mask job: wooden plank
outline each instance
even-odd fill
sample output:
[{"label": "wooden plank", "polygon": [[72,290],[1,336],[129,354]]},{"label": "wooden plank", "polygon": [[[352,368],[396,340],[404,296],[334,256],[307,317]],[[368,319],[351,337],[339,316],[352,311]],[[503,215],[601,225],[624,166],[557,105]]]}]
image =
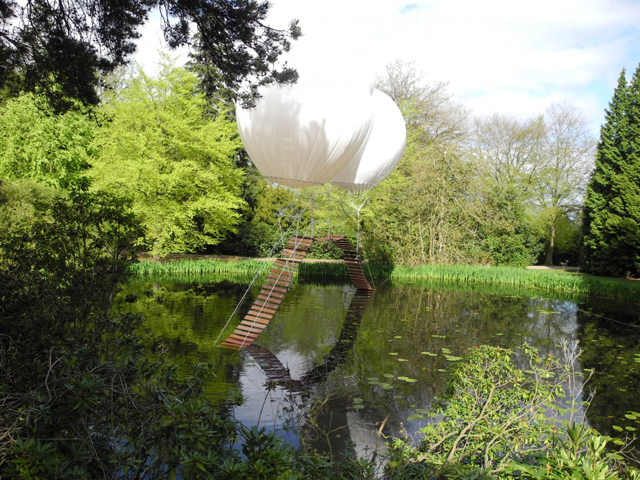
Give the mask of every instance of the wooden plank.
[{"label": "wooden plank", "polygon": [[256,336],[244,335],[240,336],[242,335],[231,334],[228,338],[243,341],[248,341],[252,342],[258,337]]},{"label": "wooden plank", "polygon": [[274,314],[262,311],[258,309],[251,308],[248,312],[247,314],[264,318],[267,320],[271,320],[273,318]]},{"label": "wooden plank", "polygon": [[270,322],[270,318],[269,320],[251,315],[247,314],[244,318],[245,321],[249,321],[254,322],[261,324],[268,325]]},{"label": "wooden plank", "polygon": [[280,293],[284,295],[288,290],[288,289],[280,287],[275,284],[271,284],[265,283],[262,288],[261,290],[265,290],[265,289],[271,292],[275,292]]},{"label": "wooden plank", "polygon": [[227,338],[225,341],[225,343],[238,345],[239,346],[244,346],[249,345],[254,342],[246,341],[241,341],[234,339]]},{"label": "wooden plank", "polygon": [[262,333],[262,331],[256,332],[252,332],[245,330],[241,330],[237,328],[233,331],[231,335],[238,335],[243,337],[254,338],[254,339],[259,337],[260,333]]},{"label": "wooden plank", "polygon": [[261,307],[265,312],[267,308],[274,310],[274,314],[276,310],[277,311],[279,304],[269,300],[270,299],[256,299],[253,304],[252,307]]},{"label": "wooden plank", "polygon": [[284,278],[289,277],[287,278],[292,278],[293,274],[292,273],[288,271],[284,271],[280,269],[277,269],[271,268],[269,272],[274,275]]},{"label": "wooden plank", "polygon": [[291,283],[288,279],[285,279],[281,277],[278,277],[274,275],[268,275],[266,279],[265,278],[265,283],[268,282],[271,284],[277,285],[286,288],[290,287]]},{"label": "wooden plank", "polygon": [[259,294],[263,294],[273,298],[282,299],[284,298],[284,294],[276,291],[272,288],[269,288],[269,286],[263,286],[260,291]]},{"label": "wooden plank", "polygon": [[257,297],[258,300],[260,300],[274,304],[276,304],[278,307],[281,302],[281,299],[272,297],[267,295],[259,294]]},{"label": "wooden plank", "polygon": [[297,249],[291,249],[285,248],[282,253],[284,257],[291,258],[291,257],[298,258],[298,257],[302,258],[306,257],[307,253],[308,252]]},{"label": "wooden plank", "polygon": [[275,266],[279,268],[283,268],[284,266],[285,271],[288,269],[294,268],[294,269],[298,267],[298,266],[301,261],[300,259],[290,258],[278,258],[274,263]]},{"label": "wooden plank", "polygon": [[238,331],[254,333],[259,336],[262,332],[264,330],[260,329],[256,329],[243,325],[239,325],[236,329],[235,331],[238,332]]},{"label": "wooden plank", "polygon": [[309,237],[293,237],[289,240],[288,244],[294,244],[303,245],[307,247],[308,247],[313,243],[314,239]]},{"label": "wooden plank", "polygon": [[239,326],[244,326],[250,328],[264,330],[267,326],[267,324],[264,324],[259,322],[255,322],[247,320],[244,320],[240,322]]},{"label": "wooden plank", "polygon": [[242,320],[245,322],[251,322],[260,323],[264,325],[268,325],[271,320],[271,319],[257,317],[253,315],[250,315],[247,313]]},{"label": "wooden plank", "polygon": [[250,310],[257,310],[266,313],[274,315],[277,311],[277,308],[270,308],[267,304],[260,302],[254,302],[251,307]]}]

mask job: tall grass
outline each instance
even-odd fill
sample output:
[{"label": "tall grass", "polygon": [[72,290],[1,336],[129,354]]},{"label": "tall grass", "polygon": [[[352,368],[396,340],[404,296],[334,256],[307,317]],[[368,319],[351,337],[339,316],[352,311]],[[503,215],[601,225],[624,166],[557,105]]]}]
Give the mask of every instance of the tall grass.
[{"label": "tall grass", "polygon": [[255,260],[247,260],[229,261],[213,259],[200,259],[196,260],[188,259],[183,259],[179,260],[162,262],[141,261],[130,265],[130,273],[137,275],[155,276],[166,275],[231,275],[252,276],[262,269],[266,272],[271,262]]},{"label": "tall grass", "polygon": [[[544,271],[510,267],[495,267],[460,265],[428,265],[411,267],[407,266],[365,265],[364,270],[367,275],[376,278],[387,278],[396,283],[415,283],[426,280],[462,284],[490,284],[532,289],[542,292],[595,296],[633,300],[640,299],[640,283],[624,279],[615,279],[561,271]],[[212,259],[196,260],[183,259],[164,263],[150,262],[141,262],[131,265],[131,274],[157,277],[170,275],[183,276],[212,275],[245,279],[250,279],[259,271],[265,276],[272,262],[259,260],[250,260],[228,261]],[[324,279],[347,280],[348,276],[344,265],[340,262],[305,262],[300,266],[299,277],[306,280],[315,279]]]},{"label": "tall grass", "polygon": [[407,267],[401,266],[393,268],[389,276],[395,282],[417,281],[423,279],[430,279],[460,283],[496,284],[525,287],[551,293],[556,292],[632,300],[640,300],[640,283],[624,279],[619,279],[599,277],[578,273],[573,273],[562,271],[550,271],[534,270],[511,267],[496,267],[457,265],[424,265],[426,266]]}]

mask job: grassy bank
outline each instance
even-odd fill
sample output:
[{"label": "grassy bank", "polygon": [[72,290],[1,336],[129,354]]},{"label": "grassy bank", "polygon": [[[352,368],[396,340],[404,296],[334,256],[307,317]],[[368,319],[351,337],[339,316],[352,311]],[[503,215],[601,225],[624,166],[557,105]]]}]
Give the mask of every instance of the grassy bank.
[{"label": "grassy bank", "polygon": [[[534,289],[550,293],[554,292],[575,295],[589,295],[630,300],[640,299],[640,283],[624,279],[615,279],[561,271],[544,271],[510,267],[496,267],[457,265],[428,265],[411,267],[403,266],[365,265],[365,273],[376,278],[386,278],[398,283],[415,282],[430,280],[463,284],[491,284]],[[255,260],[226,261],[213,259],[201,260],[182,259],[175,261],[161,263],[155,262],[139,262],[131,266],[131,272],[137,275],[157,277],[172,275],[186,275],[190,276],[211,275],[240,277],[249,279],[259,272],[266,276],[270,262]],[[322,278],[327,279],[348,279],[343,263],[305,262],[300,267],[299,274],[302,279]]]}]

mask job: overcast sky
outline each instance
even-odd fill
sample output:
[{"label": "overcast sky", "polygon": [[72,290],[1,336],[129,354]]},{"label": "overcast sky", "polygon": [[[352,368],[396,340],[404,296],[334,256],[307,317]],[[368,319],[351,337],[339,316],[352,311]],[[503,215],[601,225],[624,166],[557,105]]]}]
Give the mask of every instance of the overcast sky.
[{"label": "overcast sky", "polygon": [[[291,19],[299,18],[304,37],[293,45],[288,64],[303,71],[327,63],[327,70],[337,63],[342,71],[357,70],[381,75],[386,64],[396,59],[411,62],[432,82],[449,82],[448,90],[456,100],[472,110],[474,115],[487,115],[495,112],[525,117],[542,114],[551,102],[564,101],[580,107],[596,134],[604,118],[604,113],[622,68],[632,75],[640,61],[640,0],[538,0],[531,2],[512,0],[442,0],[420,1],[376,0],[273,0],[269,20],[271,27],[285,28]],[[147,67],[152,65],[159,35],[148,27],[136,58]]]}]

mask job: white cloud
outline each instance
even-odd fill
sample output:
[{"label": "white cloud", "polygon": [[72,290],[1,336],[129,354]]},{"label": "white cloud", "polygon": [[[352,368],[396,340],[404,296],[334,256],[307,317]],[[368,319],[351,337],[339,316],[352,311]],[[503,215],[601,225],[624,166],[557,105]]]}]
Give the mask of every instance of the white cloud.
[{"label": "white cloud", "polygon": [[[305,37],[295,43],[288,58],[289,63],[302,71],[316,69],[319,64],[330,62],[338,66],[327,70],[331,75],[351,75],[355,72],[382,73],[386,64],[396,59],[411,61],[433,81],[446,81],[453,96],[479,115],[501,112],[525,116],[541,114],[551,101],[566,101],[582,108],[586,116],[594,121],[594,133],[603,120],[604,110],[611,96],[622,66],[632,73],[640,61],[640,0],[539,0],[527,3],[510,0],[290,0],[273,0],[268,23],[275,28],[286,28],[290,20],[298,18]],[[156,30],[145,34],[144,51],[136,58],[151,66],[161,35],[157,25]]]},{"label": "white cloud", "polygon": [[[634,70],[640,60],[640,3],[636,0],[540,0],[528,3],[503,0],[362,1],[358,0],[273,0],[272,19],[283,28],[291,18],[299,18],[305,39],[293,48],[290,64],[302,67],[309,61],[318,62],[333,55],[352,57],[353,61],[381,73],[385,64],[397,58],[413,62],[433,80],[449,82],[450,92],[460,101],[480,115],[501,112],[525,116],[541,114],[551,101],[565,100],[582,108],[586,116],[592,119],[597,130],[621,69]],[[311,56],[303,51],[315,51]]]}]

